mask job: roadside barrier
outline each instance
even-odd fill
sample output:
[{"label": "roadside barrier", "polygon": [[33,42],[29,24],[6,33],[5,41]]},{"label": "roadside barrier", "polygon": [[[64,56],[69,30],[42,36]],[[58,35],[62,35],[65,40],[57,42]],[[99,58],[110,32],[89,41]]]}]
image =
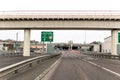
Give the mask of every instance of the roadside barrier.
[{"label": "roadside barrier", "polygon": [[8,76],[12,73],[18,73],[20,69],[21,70],[24,69],[26,66],[26,68],[34,66],[32,65],[36,63],[36,64],[40,64],[38,63],[42,62],[46,61],[50,59],[58,56],[58,57],[62,54],[53,54],[51,55],[45,55],[36,57],[22,61],[11,65],[0,69],[0,78],[5,77],[3,76]]},{"label": "roadside barrier", "polygon": [[109,54],[97,53],[86,53],[84,52],[83,54],[92,56],[93,57],[101,58],[112,59],[120,60],[120,55],[113,55]]}]

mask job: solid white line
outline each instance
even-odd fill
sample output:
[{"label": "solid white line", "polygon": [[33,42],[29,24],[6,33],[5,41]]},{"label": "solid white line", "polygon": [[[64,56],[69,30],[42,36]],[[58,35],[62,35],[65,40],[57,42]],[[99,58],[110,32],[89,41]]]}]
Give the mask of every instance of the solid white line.
[{"label": "solid white line", "polygon": [[113,71],[104,67],[101,68],[111,73],[120,77],[120,74]]},{"label": "solid white line", "polygon": [[111,70],[101,66],[102,65],[99,65],[90,61],[88,61],[84,59],[82,60],[91,64],[100,68],[113,74],[120,77],[120,74]]}]

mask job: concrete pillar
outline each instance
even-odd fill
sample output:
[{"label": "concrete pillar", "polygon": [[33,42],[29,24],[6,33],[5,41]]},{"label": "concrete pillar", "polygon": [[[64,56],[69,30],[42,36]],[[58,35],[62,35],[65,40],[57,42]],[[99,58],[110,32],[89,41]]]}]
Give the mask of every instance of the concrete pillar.
[{"label": "concrete pillar", "polygon": [[24,47],[23,56],[30,56],[30,29],[25,29],[24,32]]},{"label": "concrete pillar", "polygon": [[71,44],[71,49],[72,51],[73,44]]},{"label": "concrete pillar", "polygon": [[117,50],[118,38],[118,30],[111,30],[111,42],[112,40],[111,45],[111,49],[112,47],[111,51],[112,49],[112,55],[117,55]]}]

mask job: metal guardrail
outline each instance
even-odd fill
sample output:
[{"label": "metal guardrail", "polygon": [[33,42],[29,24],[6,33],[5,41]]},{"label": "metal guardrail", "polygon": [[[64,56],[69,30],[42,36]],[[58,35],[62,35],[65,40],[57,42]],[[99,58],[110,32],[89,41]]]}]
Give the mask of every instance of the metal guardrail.
[{"label": "metal guardrail", "polygon": [[113,59],[120,60],[120,56],[118,55],[105,54],[102,54],[98,53],[100,54],[96,53],[90,53],[92,54],[87,53],[83,53],[83,54],[88,55],[99,58],[100,58]]},{"label": "metal guardrail", "polygon": [[47,60],[57,56],[60,56],[60,54],[55,54],[53,55],[45,55],[36,57],[22,61],[18,63],[16,63],[6,67],[0,69],[0,78],[4,77],[5,76],[10,74],[11,73],[18,73],[20,69],[21,69],[27,66],[30,67],[32,67],[32,64],[35,63],[39,64],[39,63]]},{"label": "metal guardrail", "polygon": [[9,53],[4,53],[0,54],[2,56],[19,56],[23,54],[24,53],[16,53],[13,52]]}]

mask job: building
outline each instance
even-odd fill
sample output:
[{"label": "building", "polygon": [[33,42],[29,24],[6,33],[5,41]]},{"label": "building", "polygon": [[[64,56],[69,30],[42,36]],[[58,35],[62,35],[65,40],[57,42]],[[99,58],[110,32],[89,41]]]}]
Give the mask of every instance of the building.
[{"label": "building", "polygon": [[3,50],[3,42],[0,41],[0,50]]},{"label": "building", "polygon": [[81,49],[79,50],[84,51],[91,51],[91,49],[92,45],[88,44],[83,44],[82,46],[81,44]]},{"label": "building", "polygon": [[102,44],[102,52],[105,53],[111,53],[111,36],[110,36],[106,38],[104,38],[104,42]]},{"label": "building", "polygon": [[95,41],[89,44],[94,45],[91,47],[92,51],[97,52],[101,52],[101,42],[97,41]]}]

